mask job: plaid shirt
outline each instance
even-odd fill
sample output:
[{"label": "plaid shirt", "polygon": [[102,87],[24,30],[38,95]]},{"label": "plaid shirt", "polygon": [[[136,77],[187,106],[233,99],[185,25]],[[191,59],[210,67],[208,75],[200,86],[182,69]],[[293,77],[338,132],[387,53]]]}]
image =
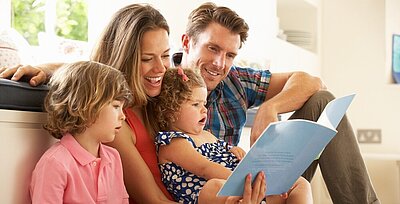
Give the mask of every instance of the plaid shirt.
[{"label": "plaid shirt", "polygon": [[249,68],[243,68],[232,66],[228,75],[208,96],[207,101],[208,115],[208,119],[204,129],[209,131],[223,140],[232,145],[237,145],[239,142],[241,133],[246,121],[246,113],[247,109],[261,105],[265,100],[271,76],[270,70],[261,70]]}]

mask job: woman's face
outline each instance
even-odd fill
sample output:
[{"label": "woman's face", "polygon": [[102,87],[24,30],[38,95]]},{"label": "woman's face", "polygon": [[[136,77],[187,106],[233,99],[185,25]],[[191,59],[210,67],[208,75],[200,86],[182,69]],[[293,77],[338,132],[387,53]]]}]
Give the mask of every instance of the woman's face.
[{"label": "woman's face", "polygon": [[151,97],[154,97],[160,94],[162,80],[165,72],[168,67],[170,67],[170,55],[169,38],[168,34],[166,30],[160,28],[155,30],[148,31],[144,33],[143,38],[141,42],[141,62],[140,66],[143,79],[144,87],[146,94]]}]

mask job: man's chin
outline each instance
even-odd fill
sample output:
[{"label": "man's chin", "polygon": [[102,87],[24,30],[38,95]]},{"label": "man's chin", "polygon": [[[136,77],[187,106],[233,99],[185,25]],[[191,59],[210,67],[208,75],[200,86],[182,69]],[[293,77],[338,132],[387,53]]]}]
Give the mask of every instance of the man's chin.
[{"label": "man's chin", "polygon": [[212,82],[213,83],[207,82],[206,81],[207,91],[210,92],[212,91],[217,87],[218,83]]}]

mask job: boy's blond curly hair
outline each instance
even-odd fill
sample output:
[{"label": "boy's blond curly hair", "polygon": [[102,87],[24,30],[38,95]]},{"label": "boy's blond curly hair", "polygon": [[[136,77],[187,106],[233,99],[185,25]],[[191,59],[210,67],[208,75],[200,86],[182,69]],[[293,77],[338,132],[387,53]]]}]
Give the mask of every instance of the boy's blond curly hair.
[{"label": "boy's blond curly hair", "polygon": [[48,94],[46,97],[44,106],[48,116],[47,122],[44,127],[53,137],[60,139],[64,134],[69,133],[73,135],[81,133],[85,131],[87,127],[94,123],[103,107],[115,100],[124,101],[126,106],[130,103],[132,96],[128,85],[125,80],[125,78],[121,72],[114,68],[97,62],[89,61],[78,62],[67,64],[57,70],[51,78],[49,83],[50,87]]}]

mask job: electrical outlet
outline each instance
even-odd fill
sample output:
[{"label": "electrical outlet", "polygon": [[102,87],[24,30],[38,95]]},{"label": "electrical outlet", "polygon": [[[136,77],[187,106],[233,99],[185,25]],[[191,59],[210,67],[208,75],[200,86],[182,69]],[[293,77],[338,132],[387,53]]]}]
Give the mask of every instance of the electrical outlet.
[{"label": "electrical outlet", "polygon": [[358,129],[357,132],[357,138],[359,143],[380,143],[382,142],[382,138],[381,129]]}]

